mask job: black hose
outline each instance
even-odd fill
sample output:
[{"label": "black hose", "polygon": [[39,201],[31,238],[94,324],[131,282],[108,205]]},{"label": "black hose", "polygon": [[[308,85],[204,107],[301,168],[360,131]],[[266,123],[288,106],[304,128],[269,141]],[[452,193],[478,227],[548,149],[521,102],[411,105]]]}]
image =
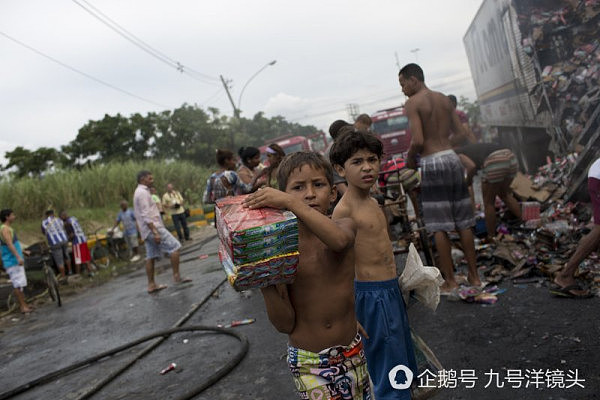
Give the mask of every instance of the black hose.
[{"label": "black hose", "polygon": [[26,383],[18,387],[0,394],[0,400],[6,399],[29,390],[35,387],[52,381],[61,376],[87,366],[101,359],[108,357],[155,338],[160,338],[145,348],[128,362],[108,375],[98,383],[77,398],[77,400],[88,399],[143,357],[157,347],[173,333],[187,331],[210,331],[235,337],[241,342],[242,346],[240,350],[235,356],[199,385],[176,399],[185,400],[192,398],[211,386],[236,367],[247,353],[249,345],[246,337],[228,328],[201,326],[181,327],[202,305],[206,303],[227,279],[223,279],[205,298],[177,321],[172,328],[148,335],[131,342],[76,363]]},{"label": "black hose", "polygon": [[[162,337],[164,340],[174,333],[190,331],[210,331],[235,337],[239,340],[242,346],[236,355],[198,386],[191,390],[187,393],[177,398],[181,400],[190,399],[197,395],[220,379],[232,370],[243,358],[248,351],[249,345],[247,338],[232,329],[206,326],[191,326],[189,327],[183,327],[173,328],[154,333],[84,360],[61,369],[31,381],[11,390],[0,394],[0,400],[3,400],[22,393],[35,387],[52,381],[59,377],[70,373],[74,371],[87,366],[103,358],[108,357],[155,338]],[[97,391],[88,391],[82,398],[88,398]],[[117,374],[112,374],[114,378],[124,371],[120,369]],[[134,362],[140,357],[136,356]]]}]

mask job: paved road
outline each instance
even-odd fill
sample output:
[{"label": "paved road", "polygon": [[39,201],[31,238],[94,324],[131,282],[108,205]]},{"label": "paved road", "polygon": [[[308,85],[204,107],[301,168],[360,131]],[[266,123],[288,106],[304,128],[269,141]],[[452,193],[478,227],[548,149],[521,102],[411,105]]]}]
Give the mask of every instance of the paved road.
[{"label": "paved road", "polygon": [[[457,377],[467,377],[467,370],[473,370],[478,379],[474,389],[465,388],[466,381],[457,381],[457,388],[443,390],[435,399],[595,399],[600,387],[600,368],[598,364],[600,328],[600,300],[596,298],[582,301],[551,298],[544,287],[517,287],[505,282],[506,291],[496,305],[486,306],[442,300],[435,314],[417,303],[409,308],[411,326],[432,348],[446,369],[456,371]],[[195,280],[192,284],[174,285],[155,295],[146,295],[144,269],[139,270],[65,300],[61,310],[50,304],[32,314],[15,321],[8,319],[0,322],[0,391],[4,391],[52,371],[148,334],[170,327],[213,291],[223,281],[224,275],[216,257],[217,239],[211,238],[200,248],[183,259],[208,253],[209,258],[183,263],[182,272]],[[295,395],[285,361],[286,337],[276,332],[267,319],[260,292],[236,293],[226,282],[190,319],[185,325],[213,325],[246,318],[256,318],[256,323],[235,328],[251,342],[248,354],[233,372],[197,397],[201,399],[294,399]],[[184,393],[230,359],[240,346],[235,338],[203,333],[180,333],[173,336],[96,395],[92,399],[170,399]],[[135,348],[16,397],[20,399],[74,399],[87,388],[128,360],[145,345]],[[561,383],[560,371],[567,385],[569,372],[577,370],[584,388],[556,389],[541,388],[511,389],[505,379],[508,368],[511,374],[530,374],[530,382],[538,371],[554,370],[554,383]],[[505,388],[485,387],[492,372],[497,373]],[[179,373],[158,374],[170,361],[178,364]],[[172,275],[163,267],[158,276],[159,283],[169,283]]]}]

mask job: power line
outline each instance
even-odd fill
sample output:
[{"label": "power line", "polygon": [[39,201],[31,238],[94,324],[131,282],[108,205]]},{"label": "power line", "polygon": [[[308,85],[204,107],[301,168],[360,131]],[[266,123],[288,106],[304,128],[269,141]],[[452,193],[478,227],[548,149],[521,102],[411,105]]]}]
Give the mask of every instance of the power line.
[{"label": "power line", "polygon": [[203,102],[201,104],[202,108],[203,107],[208,103],[221,94],[224,89],[223,88],[219,88],[218,90]]},{"label": "power line", "polygon": [[171,107],[162,104],[142,97],[120,88],[95,77],[82,71],[68,65],[50,56],[45,54],[38,50],[16,39],[1,31],[0,30],[0,35],[1,35],[14,42],[28,49],[33,52],[58,64],[89,79],[118,91],[127,95],[152,104],[165,108],[169,108]]},{"label": "power line", "polygon": [[139,38],[109,17],[97,8],[87,0],[80,0],[88,6],[88,8],[78,0],[71,0],[106,26],[142,50],[155,58],[180,72],[185,74],[196,80],[209,85],[218,85],[218,78],[213,77],[193,69],[184,65],[151,46]]}]

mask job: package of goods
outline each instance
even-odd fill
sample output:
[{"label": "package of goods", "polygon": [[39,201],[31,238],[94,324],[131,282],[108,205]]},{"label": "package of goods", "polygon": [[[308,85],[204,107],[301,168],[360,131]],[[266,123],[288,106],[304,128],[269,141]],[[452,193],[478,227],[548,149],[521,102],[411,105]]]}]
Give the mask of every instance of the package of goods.
[{"label": "package of goods", "polygon": [[295,277],[298,260],[298,231],[297,220],[294,214],[290,212],[270,208],[250,209],[243,207],[242,203],[247,196],[237,196],[220,199],[216,203],[216,221],[220,242],[219,255],[230,282],[236,290],[243,290],[262,287],[278,283],[291,283]]},{"label": "package of goods", "polygon": [[240,291],[256,288],[265,287],[271,285],[292,283],[295,278],[297,269],[299,252],[295,252],[262,260],[258,262],[236,265],[233,262],[223,243],[220,243],[219,252],[219,258],[225,270],[229,282],[235,290]]},{"label": "package of goods", "polygon": [[540,202],[521,202],[522,212],[522,221],[536,220],[540,220]]}]

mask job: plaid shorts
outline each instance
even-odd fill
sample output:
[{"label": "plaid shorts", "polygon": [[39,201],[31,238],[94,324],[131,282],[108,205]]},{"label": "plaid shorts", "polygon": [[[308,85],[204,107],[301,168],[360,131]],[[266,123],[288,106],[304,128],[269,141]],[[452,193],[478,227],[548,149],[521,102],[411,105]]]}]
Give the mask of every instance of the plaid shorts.
[{"label": "plaid shorts", "polygon": [[157,230],[159,233],[161,241],[157,244],[154,240],[153,233],[147,236],[144,242],[146,250],[146,259],[160,259],[163,253],[166,253],[170,255],[181,248],[181,244],[166,228],[162,227],[158,227]]}]

